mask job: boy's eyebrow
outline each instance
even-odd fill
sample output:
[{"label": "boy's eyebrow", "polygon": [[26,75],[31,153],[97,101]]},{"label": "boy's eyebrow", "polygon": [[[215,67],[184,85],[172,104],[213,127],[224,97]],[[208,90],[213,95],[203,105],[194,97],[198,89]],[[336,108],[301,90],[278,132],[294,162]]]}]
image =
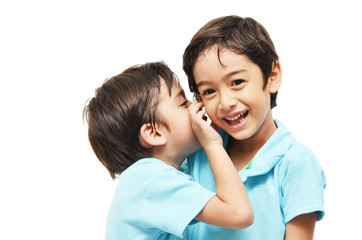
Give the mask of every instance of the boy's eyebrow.
[{"label": "boy's eyebrow", "polygon": [[175,100],[179,99],[177,98],[180,97],[181,97],[185,99],[186,97],[184,90],[181,88],[176,95],[174,99]]},{"label": "boy's eyebrow", "polygon": [[233,76],[234,75],[239,74],[239,73],[247,71],[248,70],[242,69],[238,70],[236,70],[227,74],[227,75],[223,77],[223,80],[225,80]]},{"label": "boy's eyebrow", "polygon": [[197,89],[198,88],[203,85],[207,85],[208,81],[199,81],[201,82],[197,83],[196,87],[197,85]]},{"label": "boy's eyebrow", "polygon": [[[224,81],[230,78],[234,75],[247,71],[248,70],[242,69],[241,70],[237,70],[229,73],[227,74],[223,77],[223,81]],[[205,85],[209,83],[211,81],[203,80],[201,81],[195,86],[199,87],[203,85]]]}]

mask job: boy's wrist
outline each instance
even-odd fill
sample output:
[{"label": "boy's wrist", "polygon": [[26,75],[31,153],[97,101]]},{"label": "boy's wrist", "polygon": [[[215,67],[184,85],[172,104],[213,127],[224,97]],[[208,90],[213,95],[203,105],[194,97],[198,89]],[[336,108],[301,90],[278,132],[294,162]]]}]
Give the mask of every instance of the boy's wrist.
[{"label": "boy's wrist", "polygon": [[217,142],[219,143],[214,142],[216,143],[212,143],[208,142],[210,143],[204,144],[201,146],[204,148],[205,152],[211,151],[224,150],[224,148],[222,144],[223,143]]}]

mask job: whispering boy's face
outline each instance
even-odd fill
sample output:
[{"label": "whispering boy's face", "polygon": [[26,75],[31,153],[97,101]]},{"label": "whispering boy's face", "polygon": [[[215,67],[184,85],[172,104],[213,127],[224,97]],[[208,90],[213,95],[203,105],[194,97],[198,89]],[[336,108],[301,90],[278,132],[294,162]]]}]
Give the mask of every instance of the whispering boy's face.
[{"label": "whispering boy's face", "polygon": [[247,56],[238,54],[228,49],[221,50],[218,58],[217,48],[211,47],[199,56],[194,66],[193,73],[198,90],[203,101],[207,112],[212,121],[227,132],[234,138],[238,140],[242,140],[252,138],[260,132],[269,137],[268,131],[274,131],[275,128],[271,114],[270,103],[270,93],[274,92],[278,90],[275,86],[271,86],[272,79],[268,79],[267,87],[263,88],[264,84],[262,72],[259,67],[250,60]]},{"label": "whispering boy's face", "polygon": [[198,141],[193,131],[190,123],[188,111],[188,107],[190,104],[186,97],[183,89],[178,82],[175,81],[171,89],[171,96],[165,82],[161,79],[161,86],[159,99],[159,103],[157,107],[157,113],[160,117],[167,127],[163,126],[162,128],[164,131],[168,139],[167,142],[170,152],[176,155],[175,157],[181,156],[183,159],[190,154],[198,150],[201,146]]}]

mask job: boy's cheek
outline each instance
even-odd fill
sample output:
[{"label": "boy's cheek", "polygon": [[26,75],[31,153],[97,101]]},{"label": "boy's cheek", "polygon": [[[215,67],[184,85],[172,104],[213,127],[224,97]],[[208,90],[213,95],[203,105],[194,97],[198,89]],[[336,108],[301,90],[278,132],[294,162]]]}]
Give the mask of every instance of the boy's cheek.
[{"label": "boy's cheek", "polygon": [[214,115],[207,114],[209,123],[214,124],[212,125],[218,126],[220,121],[223,119],[219,119]]}]

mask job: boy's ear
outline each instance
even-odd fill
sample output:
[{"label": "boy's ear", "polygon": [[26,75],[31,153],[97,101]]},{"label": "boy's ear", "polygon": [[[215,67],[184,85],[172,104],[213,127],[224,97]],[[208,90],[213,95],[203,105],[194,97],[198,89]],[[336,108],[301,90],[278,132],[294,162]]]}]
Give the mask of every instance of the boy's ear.
[{"label": "boy's ear", "polygon": [[147,123],[142,125],[139,136],[141,145],[146,148],[154,147],[163,145],[167,143],[167,139],[165,135],[162,131],[159,131],[153,127],[150,123]]},{"label": "boy's ear", "polygon": [[282,71],[281,66],[278,60],[275,64],[273,64],[271,73],[268,80],[269,88],[269,92],[272,93],[276,93],[279,89],[281,85],[282,79]]}]

